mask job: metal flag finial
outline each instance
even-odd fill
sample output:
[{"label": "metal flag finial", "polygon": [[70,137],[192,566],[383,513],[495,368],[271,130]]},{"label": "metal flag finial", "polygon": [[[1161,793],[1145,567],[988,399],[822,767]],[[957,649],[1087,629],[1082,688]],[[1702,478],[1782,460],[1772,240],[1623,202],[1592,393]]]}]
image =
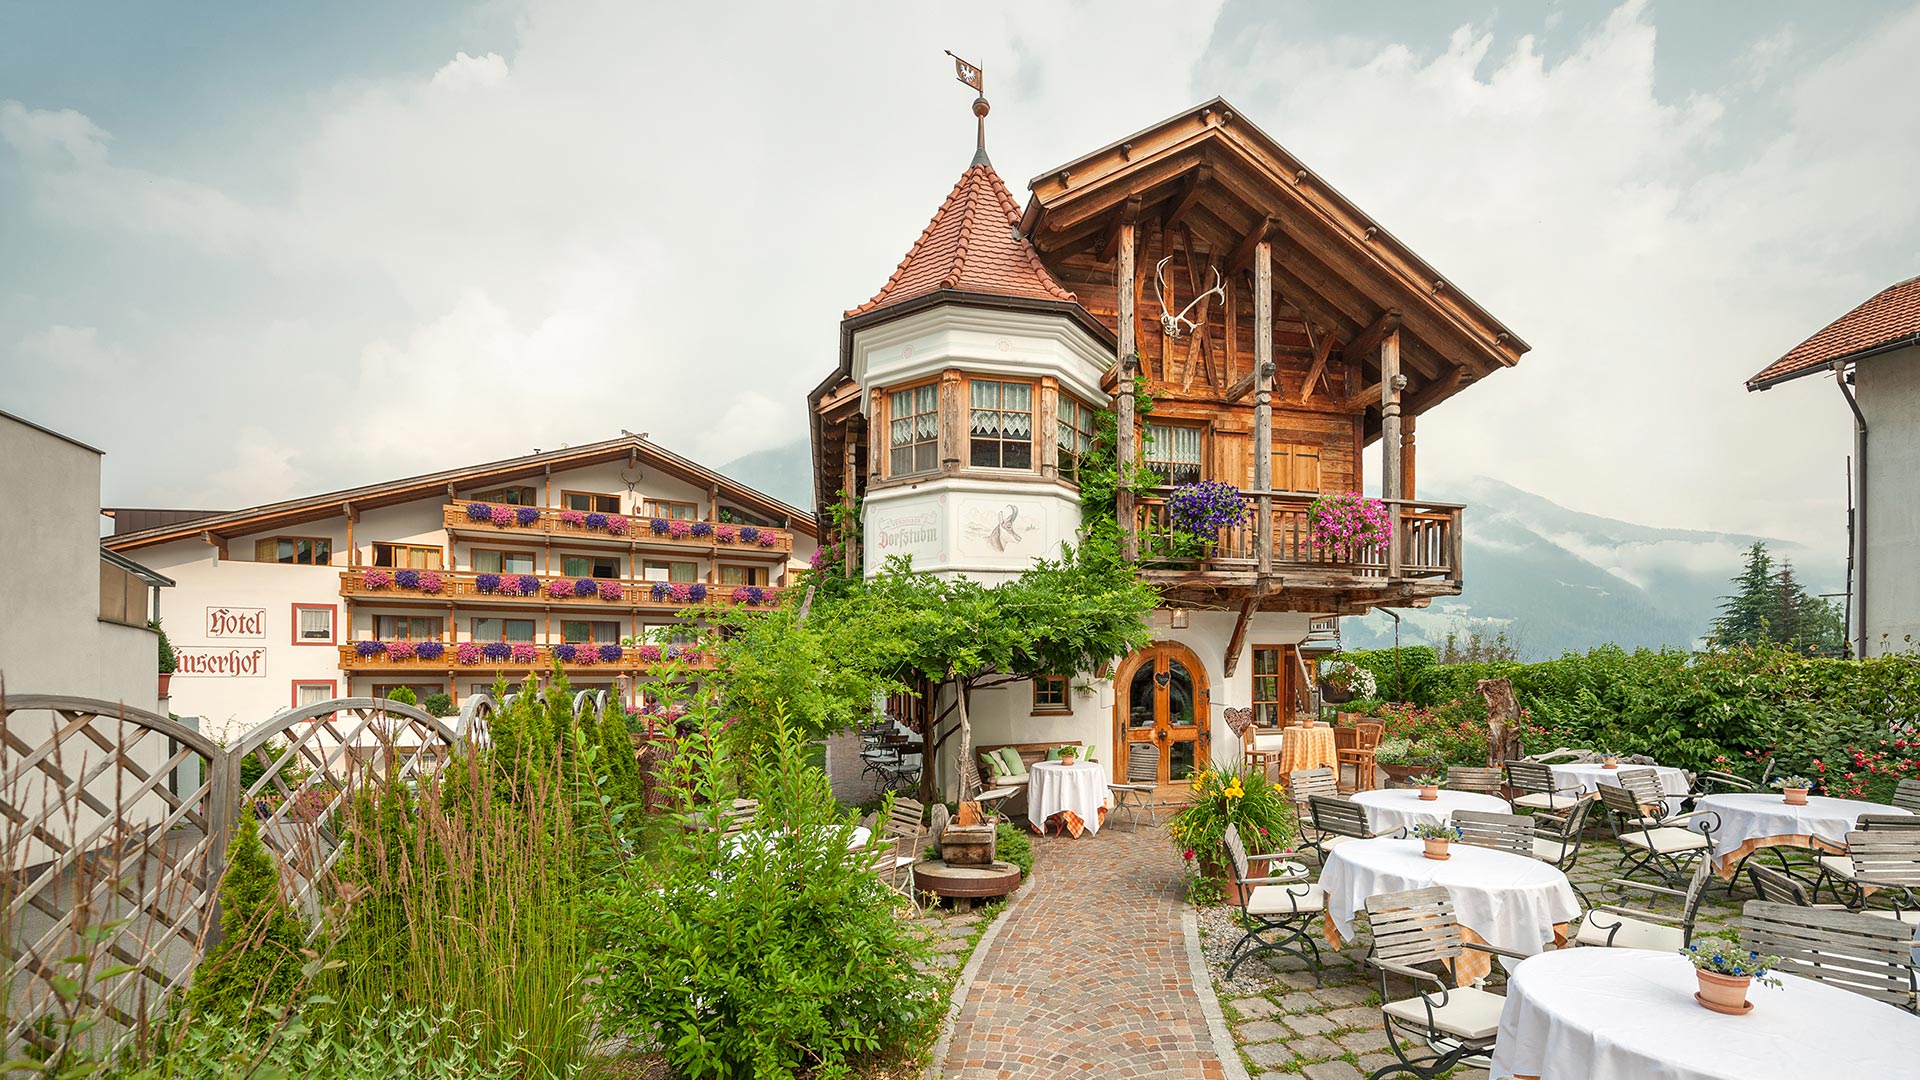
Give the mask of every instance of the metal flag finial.
[{"label": "metal flag finial", "polygon": [[957,80],[975,90],[977,95],[971,107],[978,120],[977,145],[974,164],[988,163],[985,147],[984,125],[990,106],[984,96],[983,85],[983,72],[979,65],[971,63],[946,50],[946,54],[954,59]]}]

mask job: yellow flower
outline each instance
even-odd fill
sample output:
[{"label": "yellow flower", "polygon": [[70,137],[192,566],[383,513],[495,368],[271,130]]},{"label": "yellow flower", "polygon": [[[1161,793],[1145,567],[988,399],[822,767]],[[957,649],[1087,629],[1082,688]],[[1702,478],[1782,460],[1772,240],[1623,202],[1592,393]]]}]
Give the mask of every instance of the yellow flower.
[{"label": "yellow flower", "polygon": [[1239,777],[1235,777],[1224,790],[1223,794],[1230,798],[1239,798],[1244,796],[1245,792]]}]

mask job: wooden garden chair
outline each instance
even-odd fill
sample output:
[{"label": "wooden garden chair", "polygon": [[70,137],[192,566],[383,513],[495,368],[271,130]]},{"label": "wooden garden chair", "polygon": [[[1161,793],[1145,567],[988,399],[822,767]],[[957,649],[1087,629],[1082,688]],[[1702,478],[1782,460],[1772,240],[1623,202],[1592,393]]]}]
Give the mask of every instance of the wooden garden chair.
[{"label": "wooden garden chair", "polygon": [[[1261,855],[1248,855],[1235,824],[1229,823],[1222,838],[1232,864],[1245,932],[1230,953],[1226,977],[1230,981],[1241,964],[1255,956],[1277,952],[1293,956],[1307,964],[1319,986],[1322,976],[1322,967],[1317,940],[1326,905],[1324,892],[1318,884],[1304,881],[1306,868],[1295,862],[1275,862],[1295,853],[1285,851]],[[1264,864],[1266,872],[1255,878],[1251,869],[1254,864]]]},{"label": "wooden garden chair", "polygon": [[1920,816],[1920,779],[1906,778],[1898,781],[1891,803],[1894,807],[1907,810]]},{"label": "wooden garden chair", "polygon": [[1534,825],[1527,816],[1487,811],[1457,810],[1452,815],[1453,824],[1461,831],[1462,843],[1505,851],[1531,858],[1533,854]]},{"label": "wooden garden chair", "polygon": [[[1815,907],[1811,892],[1806,884],[1792,875],[1772,868],[1758,865],[1751,865],[1746,868],[1746,874],[1753,889],[1759,899],[1779,904],[1803,907]],[[1832,905],[1837,909],[1845,910],[1839,905]]]},{"label": "wooden garden chair", "polygon": [[1892,889],[1909,897],[1920,887],[1920,829],[1883,829],[1857,830],[1846,834],[1847,853],[1843,856],[1823,855],[1819,858],[1820,873],[1813,886],[1813,897],[1817,902],[1822,885],[1827,886],[1832,896],[1850,909],[1857,910],[1865,905],[1868,889]]},{"label": "wooden garden chair", "polygon": [[[1389,1048],[1401,1064],[1376,1071],[1374,1077],[1405,1071],[1430,1080],[1475,1057],[1492,1052],[1506,998],[1475,986],[1447,986],[1447,978],[1436,972],[1451,972],[1453,963],[1466,948],[1521,960],[1521,954],[1464,939],[1447,889],[1439,887],[1370,896],[1365,903],[1373,939],[1366,961],[1379,970],[1382,1008]],[[1415,996],[1395,999],[1387,978],[1390,973],[1414,981]]]},{"label": "wooden garden chair", "polygon": [[1529,817],[1534,827],[1531,849],[1532,856],[1569,875],[1569,882],[1584,906],[1591,906],[1579,884],[1571,878],[1582,845],[1585,826],[1591,811],[1598,800],[1583,797],[1567,813],[1557,816],[1542,812]]},{"label": "wooden garden chair", "polygon": [[[1710,859],[1712,850],[1711,833],[1718,828],[1719,818],[1708,810],[1668,817],[1664,812],[1664,801],[1648,804],[1627,788],[1603,783],[1598,788],[1601,800],[1610,812],[1614,836],[1625,858],[1622,876],[1626,878],[1644,870],[1658,875],[1662,884],[1671,887],[1687,879],[1691,861]],[[1697,819],[1701,831],[1689,828]]]},{"label": "wooden garden chair", "polygon": [[1130,829],[1137,827],[1137,814],[1144,808],[1149,814],[1150,824],[1157,826],[1159,752],[1157,744],[1129,741],[1127,749],[1127,781],[1123,783],[1109,783],[1109,791],[1115,802],[1114,814],[1125,812],[1128,816]]},{"label": "wooden garden chair", "polygon": [[1319,767],[1314,769],[1296,770],[1288,774],[1287,787],[1294,804],[1301,841],[1318,859],[1325,853],[1317,846],[1318,834],[1312,825],[1309,799],[1315,795],[1331,798],[1340,798],[1333,768]]},{"label": "wooden garden chair", "polygon": [[1517,812],[1523,809],[1539,810],[1554,813],[1571,809],[1583,800],[1577,782],[1570,787],[1563,786],[1548,765],[1535,762],[1513,760],[1507,762],[1507,787],[1512,794],[1508,804]]},{"label": "wooden garden chair", "polygon": [[967,790],[972,792],[972,799],[980,804],[983,810],[998,813],[1001,805],[1007,800],[1018,794],[1020,789],[1012,787],[989,786],[983,779],[976,764],[970,759],[962,763],[963,783]]},{"label": "wooden garden chair", "polygon": [[1340,770],[1340,779],[1344,780],[1344,769],[1351,765],[1355,771],[1354,787],[1348,790],[1371,790],[1376,782],[1375,752],[1381,740],[1384,725],[1377,722],[1361,722],[1355,725],[1355,746],[1351,749],[1336,749],[1336,762]]},{"label": "wooden garden chair", "polygon": [[1446,773],[1447,787],[1451,790],[1488,794],[1503,798],[1504,778],[1501,770],[1493,768],[1452,766],[1448,768]]},{"label": "wooden garden chair", "polygon": [[1775,971],[1832,985],[1912,1012],[1916,1010],[1916,995],[1913,928],[1902,922],[1849,911],[1787,905],[1761,900],[1748,901],[1736,926],[1741,947],[1765,955],[1776,955],[1783,958]]},{"label": "wooden garden chair", "polygon": [[1711,859],[1698,859],[1685,891],[1616,878],[1610,883],[1618,890],[1630,889],[1680,899],[1681,908],[1678,914],[1612,905],[1604,905],[1588,909],[1573,940],[1578,945],[1674,952],[1691,943],[1700,906],[1712,877]]},{"label": "wooden garden chair", "polygon": [[1341,843],[1357,839],[1370,839],[1379,836],[1404,837],[1405,828],[1397,828],[1388,833],[1376,834],[1369,829],[1364,807],[1345,798],[1314,795],[1308,799],[1310,817],[1313,824],[1315,837],[1309,845],[1317,852],[1323,864],[1326,852]]}]

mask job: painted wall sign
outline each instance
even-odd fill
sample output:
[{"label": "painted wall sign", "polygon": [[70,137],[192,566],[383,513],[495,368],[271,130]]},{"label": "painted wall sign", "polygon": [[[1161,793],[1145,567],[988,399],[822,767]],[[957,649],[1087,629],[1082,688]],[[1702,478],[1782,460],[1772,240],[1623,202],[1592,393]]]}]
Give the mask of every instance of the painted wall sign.
[{"label": "painted wall sign", "polygon": [[265,638],[265,608],[223,607],[206,607],[206,637],[216,639],[251,638]]},{"label": "painted wall sign", "polygon": [[876,548],[884,554],[906,553],[937,548],[940,542],[940,524],[938,511],[932,508],[875,513],[872,522]]},{"label": "painted wall sign", "polygon": [[177,664],[175,676],[205,676],[235,678],[263,678],[267,650],[263,648],[231,648],[196,646],[180,646],[175,649]]}]

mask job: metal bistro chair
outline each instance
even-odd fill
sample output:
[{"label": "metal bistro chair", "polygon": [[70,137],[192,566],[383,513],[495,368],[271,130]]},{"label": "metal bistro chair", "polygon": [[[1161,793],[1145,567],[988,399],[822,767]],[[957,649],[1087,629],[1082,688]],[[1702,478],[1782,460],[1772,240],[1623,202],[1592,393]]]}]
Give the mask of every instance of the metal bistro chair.
[{"label": "metal bistro chair", "polygon": [[[1294,862],[1272,863],[1294,853],[1283,851],[1270,854],[1249,856],[1234,824],[1227,824],[1223,841],[1233,865],[1245,933],[1232,949],[1226,977],[1230,981],[1240,964],[1255,956],[1276,952],[1294,956],[1307,964],[1319,986],[1323,968],[1316,939],[1325,907],[1325,894],[1319,885],[1304,881],[1306,867]],[[1250,867],[1255,862],[1268,864],[1267,875],[1252,877]]]},{"label": "metal bistro chair", "polygon": [[1910,896],[1915,888],[1920,886],[1920,829],[1855,830],[1846,834],[1847,855],[1822,855],[1819,860],[1821,871],[1813,886],[1813,897],[1817,902],[1822,884],[1829,888],[1831,895],[1849,909],[1858,910],[1865,906],[1868,889],[1892,889]]},{"label": "metal bistro chair", "polygon": [[1574,940],[1577,945],[1622,948],[1669,952],[1677,951],[1691,943],[1700,905],[1712,878],[1711,859],[1703,858],[1697,862],[1685,891],[1616,878],[1610,883],[1618,889],[1633,889],[1681,899],[1682,905],[1679,915],[1613,905],[1604,905],[1587,910]]},{"label": "metal bistro chair", "polygon": [[1137,815],[1142,808],[1148,812],[1150,825],[1157,825],[1159,748],[1157,744],[1144,742],[1128,742],[1127,783],[1108,783],[1109,791],[1114,798],[1116,815],[1123,810],[1128,816],[1130,829],[1137,828]]},{"label": "metal bistro chair", "polygon": [[[1380,970],[1380,993],[1389,1047],[1400,1063],[1376,1070],[1375,1078],[1406,1071],[1430,1080],[1476,1056],[1488,1054],[1494,1045],[1505,997],[1471,985],[1450,987],[1431,968],[1447,971],[1466,948],[1522,960],[1521,954],[1464,940],[1447,889],[1439,887],[1370,896],[1365,903],[1373,938],[1366,962]],[[1389,972],[1415,981],[1415,996],[1394,1000],[1387,982]],[[1408,1050],[1421,1046],[1432,1053],[1410,1058]],[[1423,983],[1434,984],[1431,991],[1422,987]]]},{"label": "metal bistro chair", "polygon": [[1532,821],[1527,816],[1486,811],[1456,810],[1452,816],[1453,825],[1460,830],[1463,843],[1507,852],[1531,858],[1533,854],[1534,828]]},{"label": "metal bistro chair", "polygon": [[1815,980],[1914,1012],[1916,996],[1913,928],[1901,922],[1859,913],[1813,907],[1798,907],[1754,899],[1744,904],[1742,917],[1735,923],[1742,949],[1783,958],[1775,971]]},{"label": "metal bistro chair", "polygon": [[1454,766],[1448,768],[1446,774],[1448,790],[1487,794],[1503,798],[1504,778],[1501,770],[1493,768]]},{"label": "metal bistro chair", "polygon": [[1369,829],[1364,807],[1344,798],[1315,795],[1308,798],[1310,813],[1316,835],[1311,845],[1324,862],[1325,854],[1338,844],[1357,839],[1371,839],[1380,836],[1404,837],[1406,832],[1404,828],[1397,828],[1388,833],[1376,834]]},{"label": "metal bistro chair", "polygon": [[1506,763],[1508,789],[1514,793],[1509,799],[1509,804],[1517,814],[1523,808],[1551,813],[1573,809],[1582,799],[1577,782],[1571,787],[1563,786],[1547,764],[1529,761],[1511,760]]},{"label": "metal bistro chair", "polygon": [[1318,845],[1319,835],[1312,825],[1309,799],[1316,795],[1331,798],[1340,798],[1333,768],[1320,767],[1314,769],[1293,771],[1288,776],[1287,786],[1295,807],[1296,817],[1302,845],[1311,851],[1317,860],[1323,861],[1324,853]]},{"label": "metal bistro chair", "polygon": [[[1718,828],[1718,816],[1709,811],[1666,817],[1663,803],[1648,804],[1625,787],[1601,783],[1598,788],[1601,799],[1610,812],[1614,836],[1625,858],[1623,878],[1649,870],[1660,878],[1661,883],[1670,887],[1686,879],[1691,859],[1711,859],[1712,845],[1711,833]],[[1697,818],[1700,830],[1691,829]]]},{"label": "metal bistro chair", "polygon": [[[1583,840],[1583,832],[1590,813],[1598,800],[1584,797],[1566,813],[1557,817],[1543,812],[1530,818],[1534,826],[1531,854],[1536,858],[1569,875],[1575,866]],[[1585,907],[1592,906],[1579,884],[1569,876],[1569,883]]]},{"label": "metal bistro chair", "polygon": [[1775,767],[1774,759],[1769,757],[1760,778],[1755,782],[1728,770],[1707,770],[1695,775],[1691,788],[1686,797],[1689,805],[1707,795],[1723,793],[1750,793],[1764,789],[1771,777]]}]

